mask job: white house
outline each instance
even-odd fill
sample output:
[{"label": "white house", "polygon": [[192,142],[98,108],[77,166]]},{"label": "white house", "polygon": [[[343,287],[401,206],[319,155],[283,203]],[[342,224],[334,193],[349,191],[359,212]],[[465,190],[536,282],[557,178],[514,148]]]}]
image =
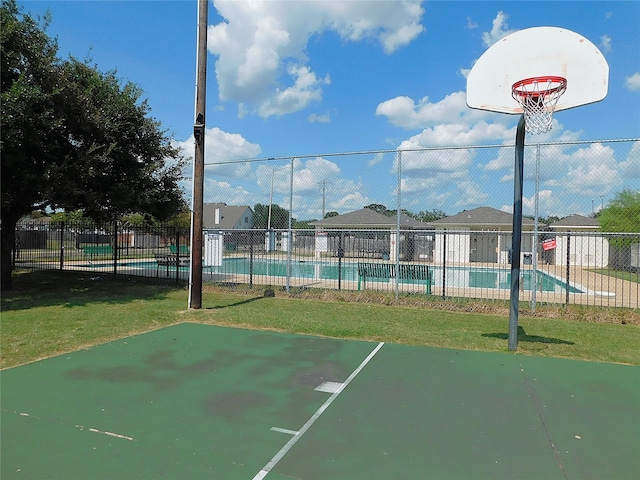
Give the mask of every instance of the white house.
[{"label": "white house", "polygon": [[556,249],[550,260],[556,265],[567,265],[567,250],[569,250],[569,264],[573,266],[603,267],[608,265],[609,251],[609,241],[603,236],[599,235],[600,225],[596,219],[579,215],[572,215],[549,225],[548,229],[556,234]]},{"label": "white house", "polygon": [[248,206],[229,206],[225,203],[205,203],[203,206],[203,223],[204,229],[209,230],[216,229],[227,230],[236,229],[234,230],[251,229],[253,226],[253,210]]},{"label": "white house", "polygon": [[[475,209],[464,211],[456,215],[430,222],[436,228],[435,245],[433,256],[435,262],[446,260],[447,263],[457,263],[461,264],[479,262],[489,263],[508,264],[512,241],[513,214],[489,207],[480,207]],[[528,218],[522,218],[521,263],[530,263],[534,251],[533,246],[533,235],[534,221]]]},{"label": "white house", "polygon": [[[344,231],[349,233],[342,248],[348,256],[358,256],[376,258],[395,261],[397,248],[400,252],[399,260],[412,260],[425,257],[429,254],[428,244],[432,243],[432,234],[427,231],[434,229],[427,223],[421,222],[403,213],[400,216],[400,239],[397,234],[398,226],[398,219],[396,215],[387,216],[367,208],[327,218],[311,223],[316,228],[316,255],[333,249],[329,244],[326,232]],[[357,230],[368,231],[367,233],[355,234]]]}]

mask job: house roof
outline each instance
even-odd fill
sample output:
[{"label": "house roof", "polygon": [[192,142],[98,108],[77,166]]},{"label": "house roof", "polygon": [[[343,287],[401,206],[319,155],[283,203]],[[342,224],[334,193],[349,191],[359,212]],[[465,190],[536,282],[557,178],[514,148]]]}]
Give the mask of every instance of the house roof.
[{"label": "house roof", "polygon": [[601,224],[595,219],[590,217],[586,217],[581,215],[573,215],[562,219],[547,226],[552,229],[570,229],[574,228],[587,229],[599,229]]},{"label": "house roof", "polygon": [[[435,228],[429,223],[420,221],[401,212],[400,217],[400,227],[410,229],[429,229],[433,230]],[[394,216],[394,226],[398,223],[395,221],[396,217]]]},{"label": "house roof", "polygon": [[[479,207],[471,210],[460,212],[459,214],[434,221],[429,223],[436,226],[467,226],[490,227],[513,227],[513,214],[489,207]],[[531,219],[523,217],[522,224],[528,226],[533,226],[535,222]]]},{"label": "house roof", "polygon": [[[393,228],[397,226],[397,218],[395,215],[390,217],[379,213],[371,209],[363,208],[363,209],[336,216],[326,218],[322,220],[310,223],[314,226],[324,228]],[[401,228],[417,229],[422,228],[433,228],[425,223],[414,219],[401,212],[400,221]]]},{"label": "house roof", "polygon": [[[240,219],[245,216],[247,210],[251,210],[249,206],[229,206],[224,203],[205,203],[203,206],[203,222],[204,228],[213,228],[230,229],[234,228]],[[218,224],[215,223],[215,215],[216,209],[219,209],[220,215]]]}]

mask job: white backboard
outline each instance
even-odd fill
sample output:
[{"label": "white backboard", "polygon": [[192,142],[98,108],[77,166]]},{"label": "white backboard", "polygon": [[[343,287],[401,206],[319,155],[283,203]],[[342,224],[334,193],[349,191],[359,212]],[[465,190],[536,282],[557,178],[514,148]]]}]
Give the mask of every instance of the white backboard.
[{"label": "white backboard", "polygon": [[599,101],[607,96],[609,68],[605,58],[596,46],[584,37],[567,29],[555,27],[535,27],[519,31],[505,37],[495,43],[477,60],[467,78],[467,105],[472,108],[510,114],[522,114],[522,107],[512,98],[512,85],[517,81],[533,77],[551,75],[567,78],[567,89],[556,104],[555,112]]}]

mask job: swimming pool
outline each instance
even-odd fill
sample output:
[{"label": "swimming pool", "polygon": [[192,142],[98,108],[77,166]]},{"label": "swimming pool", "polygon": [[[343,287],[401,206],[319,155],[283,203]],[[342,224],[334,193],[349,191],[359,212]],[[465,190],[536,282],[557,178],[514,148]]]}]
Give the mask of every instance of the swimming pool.
[{"label": "swimming pool", "polygon": [[[477,267],[460,267],[452,266],[446,268],[444,281],[446,288],[510,289],[511,275],[510,269]],[[244,275],[282,277],[287,277],[287,260],[240,257],[224,258],[221,266],[203,266],[204,273],[227,275]],[[338,275],[344,281],[358,282],[358,264],[354,262],[343,262],[340,266],[336,263],[292,260],[290,273],[292,278],[320,280],[338,280]],[[558,293],[567,291],[566,282],[538,270],[535,285],[537,291]],[[140,269],[158,271],[175,272],[175,267],[158,266],[155,261],[125,261],[118,264],[119,271],[129,269],[136,270]],[[533,285],[533,270],[521,270],[521,290],[530,291]],[[433,276],[433,286],[440,287],[443,283],[443,270],[441,266],[429,266]],[[425,284],[424,280],[401,279],[400,284]],[[110,263],[84,265],[89,268],[112,267]],[[569,293],[585,293],[573,286],[569,286]],[[375,279],[380,283],[393,283],[396,279]],[[180,271],[188,272],[188,267],[180,267]]]},{"label": "swimming pool", "polygon": [[[510,269],[461,267],[446,267],[444,280],[446,287],[461,288],[510,289],[511,275]],[[357,263],[344,262],[340,267],[335,263],[308,261],[291,261],[291,277],[298,278],[322,280],[337,280],[340,271],[341,279],[345,281],[358,281],[358,268]],[[253,265],[248,257],[225,258],[221,267],[206,267],[213,273],[227,274],[232,273],[283,277],[287,277],[287,262],[268,259],[253,259]],[[550,292],[566,292],[566,283],[540,271],[537,271],[536,285],[537,291]],[[533,270],[521,270],[521,290],[531,290],[533,283]],[[433,286],[441,286],[443,282],[443,270],[441,266],[430,266],[433,276]],[[408,284],[423,284],[424,280],[401,279],[399,283]],[[569,293],[582,293],[580,289],[570,286]],[[380,278],[375,281],[385,282]]]}]

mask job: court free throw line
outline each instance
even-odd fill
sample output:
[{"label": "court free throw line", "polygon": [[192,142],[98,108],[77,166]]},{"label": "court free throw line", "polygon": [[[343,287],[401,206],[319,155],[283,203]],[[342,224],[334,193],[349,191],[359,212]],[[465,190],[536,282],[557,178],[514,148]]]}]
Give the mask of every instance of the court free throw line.
[{"label": "court free throw line", "polygon": [[293,436],[281,449],[253,478],[253,480],[263,480],[268,474],[297,442],[324,412],[338,396],[360,372],[382,347],[385,342],[380,342],[374,349],[351,374],[345,381],[316,411],[304,425],[299,429],[297,434]]}]

